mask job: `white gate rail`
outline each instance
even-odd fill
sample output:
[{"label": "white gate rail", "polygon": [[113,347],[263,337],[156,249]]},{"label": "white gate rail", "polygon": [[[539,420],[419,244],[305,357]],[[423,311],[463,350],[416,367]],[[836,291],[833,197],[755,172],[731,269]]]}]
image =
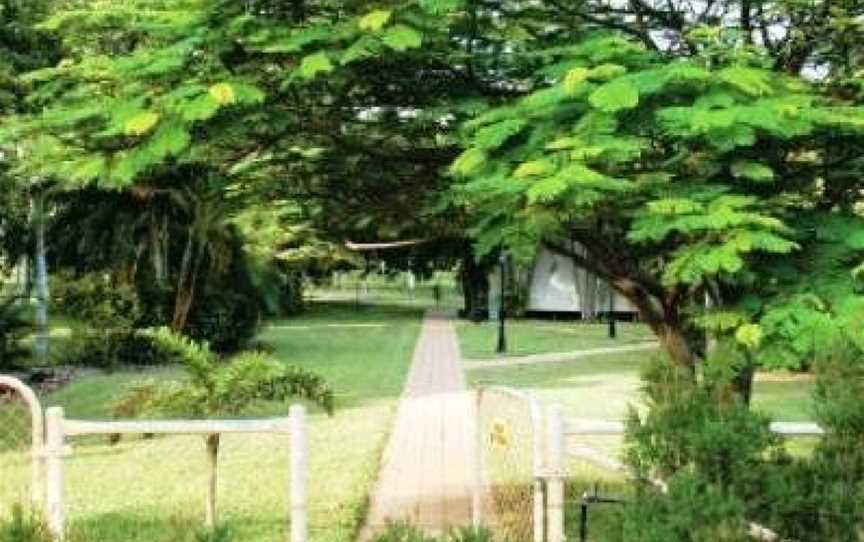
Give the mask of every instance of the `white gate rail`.
[{"label": "white gate rail", "polygon": [[46,511],[49,527],[57,540],[63,540],[65,533],[64,484],[64,458],[67,454],[66,438],[72,436],[109,434],[198,434],[205,435],[235,433],[276,433],[289,435],[291,474],[289,484],[289,508],[286,512],[290,521],[290,542],[308,542],[307,504],[308,450],[305,408],[301,405],[293,405],[287,418],[244,420],[193,420],[149,421],[91,421],[66,419],[62,407],[49,407],[46,412],[46,445],[45,449],[46,469]]},{"label": "white gate rail", "polygon": [[0,375],[0,389],[10,389],[26,403],[30,412],[31,426],[31,496],[34,507],[38,509],[43,508],[44,498],[44,484],[43,479],[44,467],[43,463],[44,427],[42,407],[34,391],[19,379],[9,376]]}]

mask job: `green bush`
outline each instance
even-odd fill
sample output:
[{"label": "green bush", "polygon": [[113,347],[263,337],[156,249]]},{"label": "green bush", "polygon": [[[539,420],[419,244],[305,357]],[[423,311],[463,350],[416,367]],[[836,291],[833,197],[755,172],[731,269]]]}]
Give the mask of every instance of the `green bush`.
[{"label": "green bush", "polygon": [[212,288],[201,293],[196,300],[189,316],[186,333],[193,340],[209,343],[216,352],[233,352],[242,348],[256,333],[260,315],[258,298],[251,292],[227,288],[223,290]]},{"label": "green bush", "polygon": [[784,537],[801,540],[822,540],[857,542],[864,539],[864,424],[864,352],[850,343],[841,343],[816,358],[817,382],[815,393],[816,417],[825,434],[820,440],[811,457],[787,466],[783,476],[774,476],[774,502],[766,516]]},{"label": "green bush", "polygon": [[95,333],[91,330],[85,329],[76,331],[66,344],[61,362],[68,365],[94,367],[110,369],[120,365],[148,366],[170,364],[176,361],[174,357],[150,337],[145,330],[133,330],[120,333],[111,333],[107,332]]},{"label": "green bush", "polygon": [[135,347],[133,336],[141,315],[140,302],[135,288],[126,284],[112,282],[108,276],[100,273],[90,273],[77,278],[62,273],[55,279],[53,289],[59,311],[75,318],[84,325],[76,329],[65,350],[61,362],[76,365],[109,368],[123,362],[121,353]]},{"label": "green bush", "polygon": [[694,470],[704,476],[707,481],[727,490],[739,483],[749,483],[747,474],[764,465],[765,457],[783,455],[782,440],[770,431],[770,419],[752,411],[730,390],[731,386],[727,375],[708,367],[704,381],[696,384],[691,373],[658,359],[643,374],[645,396],[649,409],[643,420],[633,408],[628,416],[625,452],[627,462],[637,476],[644,479],[657,476],[665,478],[683,470]]},{"label": "green bush", "polygon": [[644,486],[635,499],[616,511],[614,526],[607,537],[610,542],[748,542],[752,540],[747,534],[746,508],[741,500],[710,483],[697,473],[679,472],[668,479],[668,493],[663,493],[655,488]]},{"label": "green bush", "polygon": [[818,375],[815,398],[817,420],[825,432],[811,457],[794,458],[784,451],[782,439],[770,432],[767,418],[748,410],[737,395],[730,393],[727,367],[707,367],[704,381],[696,383],[690,373],[677,370],[666,364],[653,364],[645,375],[645,392],[650,412],[642,418],[631,412],[625,441],[626,461],[639,477],[659,476],[669,484],[668,494],[643,487],[635,501],[622,508],[616,540],[632,542],[744,540],[742,527],[753,520],[778,533],[783,540],[858,542],[864,537],[864,351],[843,343],[820,353],[816,360]]},{"label": "green bush", "polygon": [[692,373],[657,359],[643,374],[645,397],[649,410],[642,418],[634,409],[629,414],[625,439],[625,460],[639,479],[663,479],[668,485],[668,493],[663,493],[648,485],[641,488],[635,501],[623,506],[615,540],[632,542],[689,541],[695,542],[748,540],[746,535],[748,520],[771,508],[786,482],[781,466],[792,461],[784,451],[782,438],[771,432],[769,419],[750,410],[738,395],[732,392],[731,372],[724,366],[712,366],[712,361],[707,362],[702,380],[697,382]]},{"label": "green bush", "polygon": [[27,307],[17,297],[0,303],[0,370],[6,370],[18,368],[29,355],[29,351],[21,345],[21,341],[26,333],[32,330],[33,326],[26,314]]}]

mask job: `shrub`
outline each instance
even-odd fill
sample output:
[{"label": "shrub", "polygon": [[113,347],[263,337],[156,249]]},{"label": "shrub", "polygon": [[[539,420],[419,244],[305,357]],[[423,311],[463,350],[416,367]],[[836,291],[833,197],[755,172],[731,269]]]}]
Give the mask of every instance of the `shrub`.
[{"label": "shrub", "polygon": [[668,493],[662,493],[655,488],[645,487],[637,494],[636,498],[618,510],[613,524],[617,526],[609,531],[609,542],[748,542],[752,540],[747,534],[748,526],[745,507],[741,501],[710,483],[697,473],[679,472],[668,479]]},{"label": "shrub", "polygon": [[133,330],[121,333],[96,333],[91,330],[83,329],[75,332],[68,342],[63,352],[62,363],[71,365],[103,368],[110,369],[122,364],[140,366],[163,365],[177,362],[175,358],[148,335],[147,330]]},{"label": "shrub", "polygon": [[842,342],[816,359],[817,381],[814,400],[817,420],[825,432],[816,447],[812,457],[788,466],[780,482],[775,482],[775,502],[770,512],[770,519],[784,537],[803,540],[859,541],[864,535],[864,449],[861,444],[864,440],[864,352],[850,343]]},{"label": "shrub", "polygon": [[90,273],[77,278],[62,274],[55,282],[54,289],[59,310],[81,321],[85,326],[77,329],[70,340],[61,362],[70,364],[108,368],[113,367],[121,361],[121,354],[135,349],[133,335],[141,315],[140,305],[136,290],[131,285],[112,283],[107,276],[99,273]]},{"label": "shrub", "polygon": [[632,408],[628,417],[625,450],[627,463],[639,478],[661,477],[665,478],[684,470],[694,470],[704,476],[706,480],[727,489],[739,482],[746,483],[747,473],[759,468],[767,455],[773,456],[782,455],[782,440],[770,431],[770,422],[766,417],[751,411],[730,390],[728,375],[708,367],[703,383],[696,383],[689,372],[659,360],[651,364],[643,376],[645,383],[644,390],[649,411],[643,420]]},{"label": "shrub", "polygon": [[0,370],[17,369],[29,355],[28,350],[21,346],[20,342],[26,333],[32,329],[32,324],[25,314],[26,308],[17,297],[0,303]]},{"label": "shrub", "polygon": [[255,335],[259,319],[259,301],[252,293],[228,289],[211,288],[201,293],[194,303],[188,320],[186,332],[189,337],[197,341],[207,341],[216,352],[233,352],[238,350]]}]

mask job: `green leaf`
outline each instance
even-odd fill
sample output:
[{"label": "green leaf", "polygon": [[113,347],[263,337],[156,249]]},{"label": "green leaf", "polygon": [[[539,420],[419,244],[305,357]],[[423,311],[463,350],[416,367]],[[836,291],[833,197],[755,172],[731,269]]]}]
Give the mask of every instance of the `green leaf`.
[{"label": "green leaf", "polygon": [[72,180],[79,182],[83,184],[97,179],[101,177],[105,174],[107,166],[107,161],[104,156],[90,156],[75,162],[72,168],[71,174]]},{"label": "green leaf", "polygon": [[455,160],[451,166],[451,171],[456,174],[466,176],[471,174],[480,168],[486,161],[487,156],[485,152],[479,149],[471,148],[465,151]]},{"label": "green leaf", "polygon": [[385,26],[392,16],[392,11],[379,9],[380,10],[375,10],[365,15],[358,20],[358,25],[361,30],[375,32],[379,31]]},{"label": "green leaf", "polygon": [[570,70],[566,75],[563,82],[564,89],[569,94],[573,95],[577,94],[582,87],[582,85],[588,78],[590,71],[586,68],[582,67],[578,67]]},{"label": "green leaf", "polygon": [[739,65],[722,69],[716,74],[720,79],[746,93],[755,96],[767,95],[773,93],[773,88],[771,84],[772,74],[766,71]]},{"label": "green leaf", "polygon": [[210,96],[221,106],[230,105],[236,101],[234,90],[230,84],[226,83],[219,83],[210,87],[209,92]]},{"label": "green leaf", "polygon": [[383,41],[387,46],[396,51],[403,52],[409,49],[419,48],[422,44],[422,35],[414,29],[408,26],[399,24],[388,29],[382,38]]},{"label": "green leaf", "polygon": [[176,156],[183,152],[189,145],[191,141],[191,137],[189,133],[180,122],[167,122],[162,125],[153,136],[148,145],[148,150],[155,158],[160,159],[170,156]]},{"label": "green leaf", "polygon": [[142,112],[128,119],[124,125],[124,130],[126,135],[135,136],[141,136],[146,134],[155,128],[159,121],[160,117],[157,113],[151,112]]},{"label": "green leaf", "polygon": [[209,93],[198,97],[185,103],[182,108],[181,113],[183,119],[188,122],[208,120],[214,116],[219,111],[219,105]]},{"label": "green leaf", "polygon": [[758,182],[769,182],[774,180],[774,171],[768,166],[759,162],[753,161],[740,160],[733,163],[730,169],[733,176],[737,178],[741,177]]},{"label": "green leaf", "polygon": [[327,73],[333,70],[333,66],[329,57],[326,53],[322,52],[309,55],[303,58],[299,70],[300,76],[306,79],[313,79],[320,73]]},{"label": "green leaf", "polygon": [[519,165],[513,172],[513,176],[517,178],[526,178],[534,176],[539,176],[547,174],[553,170],[553,165],[547,160],[532,160],[534,161],[525,162]]},{"label": "green leaf", "polygon": [[376,38],[367,35],[362,37],[355,42],[343,52],[339,60],[342,65],[346,65],[352,62],[373,57],[378,54],[381,48],[380,43]]},{"label": "green leaf", "polygon": [[441,15],[461,9],[464,7],[464,0],[420,0],[420,5],[423,10],[432,15]]},{"label": "green leaf", "polygon": [[615,112],[636,107],[639,102],[638,90],[625,80],[617,79],[601,86],[594,91],[589,98],[589,102],[596,108],[608,112]]},{"label": "green leaf", "polygon": [[627,69],[623,66],[617,64],[608,63],[602,64],[591,69],[587,75],[592,81],[603,82],[609,81],[617,77],[626,73]]},{"label": "green leaf", "polygon": [[743,324],[736,330],[735,335],[736,341],[749,349],[753,350],[758,349],[762,341],[764,335],[762,327],[759,324]]},{"label": "green leaf", "polygon": [[520,119],[508,119],[479,129],[475,134],[473,140],[473,145],[482,150],[493,150],[500,147],[511,137],[519,133],[526,125],[525,121]]}]

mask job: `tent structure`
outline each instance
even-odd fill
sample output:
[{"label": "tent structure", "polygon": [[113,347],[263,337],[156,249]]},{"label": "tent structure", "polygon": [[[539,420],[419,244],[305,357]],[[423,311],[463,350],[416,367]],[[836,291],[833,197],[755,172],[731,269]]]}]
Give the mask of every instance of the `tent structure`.
[{"label": "tent structure", "polygon": [[[528,315],[541,316],[559,316],[572,318],[591,319],[612,313],[620,317],[629,319],[636,316],[637,311],[627,299],[615,292],[603,281],[592,273],[575,265],[571,259],[554,253],[541,246],[528,273],[522,280],[527,290],[526,311]],[[500,269],[495,268],[490,276],[490,291],[489,302],[490,314],[497,314],[500,304],[501,292]]]}]

